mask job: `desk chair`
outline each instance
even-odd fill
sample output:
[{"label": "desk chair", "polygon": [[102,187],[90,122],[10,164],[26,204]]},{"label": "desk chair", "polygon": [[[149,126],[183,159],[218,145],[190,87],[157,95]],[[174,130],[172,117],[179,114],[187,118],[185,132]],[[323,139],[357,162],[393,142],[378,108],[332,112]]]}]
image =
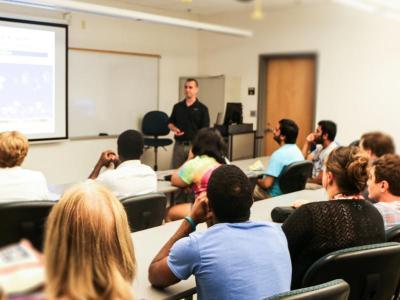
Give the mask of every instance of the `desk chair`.
[{"label": "desk chair", "polygon": [[295,162],[285,167],[281,173],[279,177],[279,186],[283,194],[299,191],[304,189],[307,181],[312,175],[312,171],[313,165],[311,161],[305,160],[303,161]]},{"label": "desk chair", "polygon": [[353,141],[348,145],[351,147],[358,147],[359,145],[360,140],[358,139]]},{"label": "desk chair", "polygon": [[285,293],[277,294],[264,300],[347,300],[350,292],[350,287],[344,280],[338,279],[326,283],[306,288],[295,290],[290,291]]},{"label": "desk chair", "polygon": [[141,195],[127,197],[120,199],[121,202],[125,208],[130,226],[131,232],[134,232],[154,227],[161,225],[165,216],[167,200],[165,194],[156,192],[158,193],[152,193]]},{"label": "desk chair", "polygon": [[314,263],[308,270],[304,276],[303,281],[303,287],[311,286],[340,278],[344,280],[350,285],[351,289],[349,299],[352,300],[391,300],[395,292],[400,279],[400,243],[382,243],[349,248],[333,252],[323,257]]},{"label": "desk chair", "polygon": [[42,201],[36,200],[38,201],[24,201],[5,203],[0,203],[0,247],[13,243],[17,243],[23,238],[29,240],[36,249],[42,250],[44,237],[44,230],[47,217],[51,209],[56,202],[46,200]]},{"label": "desk chair", "polygon": [[386,239],[387,242],[400,242],[400,225],[397,225],[385,231]]},{"label": "desk chair", "polygon": [[[399,243],[400,241],[400,225],[397,225],[385,231],[386,239],[387,242],[395,242]],[[400,299],[400,281],[397,288],[394,299]]]},{"label": "desk chair", "polygon": [[151,111],[146,113],[143,119],[142,124],[142,131],[143,135],[148,136],[153,136],[152,138],[146,137],[144,139],[144,144],[146,148],[154,147],[155,159],[154,170],[157,171],[159,166],[157,165],[158,159],[158,147],[164,147],[169,145],[173,143],[172,139],[166,138],[160,138],[158,137],[168,135],[170,131],[168,127],[168,116],[166,113],[159,111]]}]

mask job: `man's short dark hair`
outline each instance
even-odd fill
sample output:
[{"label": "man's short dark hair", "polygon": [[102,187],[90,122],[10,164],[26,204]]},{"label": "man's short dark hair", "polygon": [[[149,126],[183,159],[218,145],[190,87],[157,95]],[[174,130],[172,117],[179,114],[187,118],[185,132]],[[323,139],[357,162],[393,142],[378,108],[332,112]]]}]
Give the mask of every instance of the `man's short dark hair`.
[{"label": "man's short dark hair", "polygon": [[383,181],[387,181],[389,185],[389,189],[388,189],[391,194],[396,196],[400,196],[400,156],[393,154],[386,154],[374,161],[372,165],[375,167],[375,182],[377,183]]},{"label": "man's short dark hair", "polygon": [[322,120],[318,122],[318,126],[320,126],[321,127],[322,135],[327,134],[328,138],[330,141],[334,141],[337,131],[337,124],[332,121],[326,120]]},{"label": "man's short dark hair", "polygon": [[250,209],[253,203],[251,184],[246,176],[241,169],[233,165],[220,165],[212,174],[208,182],[207,193],[209,205],[218,221],[230,223],[243,222],[248,220],[250,216]]},{"label": "man's short dark hair", "polygon": [[188,78],[188,80],[187,78],[185,82],[187,83],[188,82],[194,82],[197,88],[198,87],[199,87],[198,81],[196,79],[192,78]]},{"label": "man's short dark hair", "polygon": [[280,134],[284,136],[285,136],[285,144],[295,144],[297,139],[299,129],[297,124],[292,120],[288,119],[282,119],[279,121],[280,127]]},{"label": "man's short dark hair", "polygon": [[124,160],[135,160],[140,159],[141,155],[142,155],[144,146],[144,142],[143,137],[141,133],[135,130],[127,130],[120,134],[117,141],[118,149],[118,155]]},{"label": "man's short dark hair", "polygon": [[361,144],[362,148],[366,150],[370,150],[376,157],[381,157],[382,155],[395,153],[395,148],[393,140],[390,136],[381,132],[370,132],[363,135],[362,134],[361,140]]}]

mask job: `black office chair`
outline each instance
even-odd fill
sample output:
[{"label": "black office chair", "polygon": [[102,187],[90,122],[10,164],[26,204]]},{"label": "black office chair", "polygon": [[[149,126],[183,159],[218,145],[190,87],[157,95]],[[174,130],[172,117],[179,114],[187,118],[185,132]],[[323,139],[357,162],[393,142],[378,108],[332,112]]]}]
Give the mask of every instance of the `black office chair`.
[{"label": "black office chair", "polygon": [[400,242],[400,225],[397,225],[385,231],[386,237],[386,241],[389,242]]},{"label": "black office chair", "polygon": [[275,295],[265,299],[266,300],[347,300],[350,293],[350,287],[344,280],[338,279],[326,283],[306,288],[299,289]]},{"label": "black office chair", "polygon": [[126,197],[121,199],[120,200],[124,207],[127,214],[130,226],[131,232],[134,232],[142,230],[161,225],[165,216],[167,200],[165,194],[161,193],[150,193],[142,195]]},{"label": "black office chair", "polygon": [[349,147],[358,147],[359,145],[360,140],[359,139],[352,141],[349,145]]},{"label": "black office chair", "polygon": [[307,181],[312,175],[312,171],[313,165],[311,161],[305,160],[303,161],[295,162],[285,167],[281,173],[279,177],[279,185],[281,190],[283,194],[299,191],[304,189]]},{"label": "black office chair", "polygon": [[[400,242],[400,225],[397,225],[385,231],[386,239],[387,242]],[[399,284],[398,284],[394,298],[395,300],[400,298],[400,281]]]},{"label": "black office chair", "polygon": [[51,209],[56,202],[52,201],[46,201],[38,200],[36,201],[24,201],[4,203],[0,203],[0,247],[18,242],[22,239],[28,239],[36,249],[41,250],[43,245],[45,224],[49,213]]},{"label": "black office chair", "polygon": [[142,121],[142,131],[143,135],[148,136],[153,136],[152,138],[144,137],[144,143],[145,147],[149,148],[150,147],[154,147],[155,157],[155,161],[154,170],[158,171],[158,164],[157,166],[158,158],[158,147],[164,147],[169,145],[173,143],[173,140],[168,138],[159,138],[160,136],[164,136],[169,134],[170,130],[168,127],[168,116],[166,113],[159,111],[151,111],[146,113]]},{"label": "black office chair", "polygon": [[400,243],[382,243],[349,248],[333,252],[323,257],[314,263],[307,271],[303,279],[303,287],[307,287],[340,278],[346,281],[351,287],[349,299],[354,300],[391,300],[396,291],[400,278]]}]

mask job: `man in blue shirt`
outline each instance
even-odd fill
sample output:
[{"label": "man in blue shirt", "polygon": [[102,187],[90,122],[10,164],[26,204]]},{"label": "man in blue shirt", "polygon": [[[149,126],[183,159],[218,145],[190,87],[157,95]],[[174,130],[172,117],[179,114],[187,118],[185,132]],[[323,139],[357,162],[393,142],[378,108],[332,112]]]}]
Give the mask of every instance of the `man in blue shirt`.
[{"label": "man in blue shirt", "polygon": [[281,119],[278,124],[274,129],[273,133],[274,135],[274,140],[281,146],[272,154],[263,178],[258,180],[257,184],[254,191],[254,196],[255,200],[259,200],[281,195],[282,193],[279,186],[279,176],[285,167],[292,163],[304,160],[304,158],[301,151],[296,144],[298,133],[298,127],[296,123],[289,119]]},{"label": "man in blue shirt", "polygon": [[[222,165],[213,172],[208,183],[207,196],[203,195],[197,198],[189,216],[185,218],[177,231],[169,240],[152,261],[149,270],[149,280],[155,287],[167,287],[195,274],[198,299],[261,299],[290,289],[291,275],[291,262],[286,239],[280,226],[270,222],[249,222],[250,210],[253,203],[251,185],[247,177],[238,167],[231,165]],[[193,232],[197,224],[208,220],[213,225],[204,232]]]}]

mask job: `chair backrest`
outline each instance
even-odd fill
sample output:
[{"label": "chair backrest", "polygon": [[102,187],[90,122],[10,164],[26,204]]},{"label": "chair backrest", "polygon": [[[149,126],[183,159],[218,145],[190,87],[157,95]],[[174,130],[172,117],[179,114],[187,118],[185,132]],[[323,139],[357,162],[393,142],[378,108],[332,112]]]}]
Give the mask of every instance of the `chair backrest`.
[{"label": "chair backrest", "polygon": [[388,300],[392,299],[400,279],[400,243],[381,243],[344,249],[330,253],[317,261],[308,269],[303,279],[303,286],[310,286],[340,278],[346,281],[350,285],[351,289],[349,299],[364,300]]},{"label": "chair backrest", "polygon": [[359,145],[360,140],[359,139],[352,141],[349,145],[349,147],[354,147],[354,146],[358,147]]},{"label": "chair backrest", "polygon": [[275,295],[271,297],[264,299],[267,300],[347,300],[350,293],[350,286],[344,280],[338,279],[326,283],[306,288],[299,289]]},{"label": "chair backrest", "polygon": [[168,127],[168,122],[169,118],[167,114],[161,111],[150,111],[144,115],[142,122],[142,132],[144,135],[153,136],[164,136],[169,134],[170,130]]},{"label": "chair backrest", "polygon": [[389,242],[400,242],[400,225],[397,225],[387,230],[386,230],[385,234],[386,236],[386,241]]},{"label": "chair backrest", "polygon": [[163,220],[165,216],[166,208],[166,202],[167,202],[165,194],[161,193],[151,193],[147,194],[127,197],[120,199],[121,202],[125,208],[130,226],[131,232],[139,231],[142,230],[161,225]]},{"label": "chair backrest", "polygon": [[308,178],[310,178],[312,174],[312,170],[313,166],[312,162],[307,160],[295,162],[285,167],[281,173],[279,177],[279,185],[281,190],[283,194],[299,191],[304,189]]},{"label": "chair backrest", "polygon": [[46,201],[39,200],[35,201],[24,201],[4,203],[0,203],[0,247],[3,246],[20,241],[21,238],[28,239],[36,249],[41,250],[43,246],[44,230],[47,217],[51,209],[55,204],[57,202],[51,201]]}]

